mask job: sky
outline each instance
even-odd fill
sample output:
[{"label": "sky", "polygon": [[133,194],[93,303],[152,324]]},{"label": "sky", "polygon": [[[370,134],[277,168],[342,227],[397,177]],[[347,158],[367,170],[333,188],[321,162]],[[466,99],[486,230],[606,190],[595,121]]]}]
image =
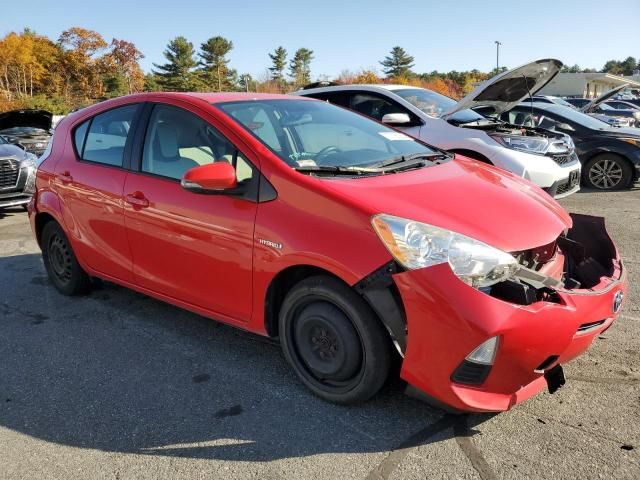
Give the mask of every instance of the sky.
[{"label": "sky", "polygon": [[187,37],[196,48],[208,38],[220,35],[232,40],[234,47],[229,55],[231,66],[241,74],[248,73],[259,78],[270,64],[269,53],[282,44],[291,56],[298,47],[313,49],[312,78],[337,76],[344,68],[353,71],[372,68],[382,71],[379,63],[395,45],[399,45],[415,58],[414,72],[422,72],[478,69],[487,72],[496,66],[496,40],[500,41],[500,66],[514,67],[538,58],[557,58],[568,64],[600,69],[608,59],[640,58],[640,0],[617,0],[615,10],[607,8],[615,2],[587,0],[482,1],[380,0],[298,0],[225,0],[100,0],[29,0],[25,2],[7,1],[0,8],[0,35],[28,27],[55,40],[67,28],[79,26],[97,31],[108,41],[115,37],[133,42],[146,55],[141,67],[149,72],[155,63],[164,63],[163,52],[171,39],[179,35]]}]

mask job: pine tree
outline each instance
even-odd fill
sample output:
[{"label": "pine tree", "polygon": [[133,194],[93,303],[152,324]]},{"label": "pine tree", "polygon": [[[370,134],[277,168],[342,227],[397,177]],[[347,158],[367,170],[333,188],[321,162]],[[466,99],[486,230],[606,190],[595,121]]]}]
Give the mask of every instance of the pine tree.
[{"label": "pine tree", "polygon": [[217,36],[209,39],[201,45],[201,51],[199,55],[201,59],[200,63],[202,76],[207,87],[219,91],[227,91],[235,89],[237,77],[237,72],[228,66],[229,62],[226,56],[233,48],[233,43],[221,36]]},{"label": "pine tree", "polygon": [[272,55],[270,52],[269,56],[272,62],[272,67],[269,67],[269,71],[271,71],[271,78],[276,81],[280,82],[284,80],[284,70],[286,67],[286,61],[287,53],[286,49],[281,46],[277,47]]},{"label": "pine tree", "polygon": [[403,48],[397,46],[392,48],[389,56],[385,57],[385,59],[379,63],[384,67],[383,72],[389,77],[405,77],[411,74],[411,69],[414,65],[414,57],[410,56]]},{"label": "pine tree", "polygon": [[170,41],[164,53],[168,63],[161,65],[153,64],[157,71],[152,72],[156,75],[158,84],[163,90],[170,91],[187,91],[196,90],[198,86],[195,70],[198,64],[195,58],[195,54],[193,44],[184,37],[180,36]]},{"label": "pine tree", "polygon": [[289,76],[293,79],[294,86],[299,87],[304,85],[310,83],[311,79],[310,64],[313,58],[313,51],[305,48],[299,48],[295,53],[293,58],[290,62],[289,69]]}]

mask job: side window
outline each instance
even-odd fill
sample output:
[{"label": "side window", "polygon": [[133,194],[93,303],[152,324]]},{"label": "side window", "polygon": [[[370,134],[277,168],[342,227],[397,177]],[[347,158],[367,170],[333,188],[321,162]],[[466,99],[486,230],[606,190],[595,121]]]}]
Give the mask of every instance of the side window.
[{"label": "side window", "polygon": [[[138,105],[130,105],[116,108],[95,116],[90,121],[83,150],[78,152],[83,160],[114,166],[122,166],[125,146],[132,122]],[[81,130],[85,127],[83,123],[75,132],[76,148],[82,134]]]},{"label": "side window", "polygon": [[79,157],[82,158],[82,152],[86,135],[90,120],[86,120],[88,121],[83,122],[80,126],[76,127],[74,135],[74,140],[76,151]]},{"label": "side window", "polygon": [[254,174],[253,167],[231,143],[214,128],[196,115],[179,108],[166,105],[156,105],[153,110],[146,133],[142,161],[142,171],[153,174],[174,179],[181,179],[188,170],[195,167],[219,161],[225,161],[233,165],[236,169],[237,178],[239,182],[251,179]]},{"label": "side window", "polygon": [[341,106],[348,106],[348,100],[347,95],[343,92],[326,92],[324,93],[313,94],[313,98],[320,100],[327,101],[330,103]]},{"label": "side window", "polygon": [[377,95],[361,92],[352,95],[349,104],[349,108],[380,121],[385,114],[396,113],[408,113],[405,109],[389,100]]}]

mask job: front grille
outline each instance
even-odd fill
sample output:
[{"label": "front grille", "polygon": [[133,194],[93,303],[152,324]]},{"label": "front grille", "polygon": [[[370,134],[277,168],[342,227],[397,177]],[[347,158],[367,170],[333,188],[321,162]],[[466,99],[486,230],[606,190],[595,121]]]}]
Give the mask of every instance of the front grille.
[{"label": "front grille", "polygon": [[0,188],[3,189],[14,187],[17,185],[18,178],[20,169],[19,162],[15,160],[11,159],[0,159]]},{"label": "front grille", "polygon": [[595,329],[601,325],[605,323],[606,320],[599,320],[601,321],[597,321],[585,323],[579,326],[577,333],[585,333]]},{"label": "front grille", "polygon": [[577,160],[577,156],[575,152],[571,152],[572,153],[550,155],[552,156],[550,157],[559,165],[565,165],[573,162]]}]

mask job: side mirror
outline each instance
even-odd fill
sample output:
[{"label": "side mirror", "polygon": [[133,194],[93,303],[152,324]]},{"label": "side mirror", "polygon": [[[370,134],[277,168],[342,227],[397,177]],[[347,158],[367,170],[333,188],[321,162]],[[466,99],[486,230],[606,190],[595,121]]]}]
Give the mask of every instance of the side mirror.
[{"label": "side mirror", "polygon": [[389,113],[391,114],[386,114],[381,118],[382,123],[393,125],[405,125],[411,123],[411,120],[409,115],[405,113]]},{"label": "side mirror", "polygon": [[181,181],[181,186],[187,190],[198,193],[224,193],[225,191],[235,189],[237,186],[236,172],[233,166],[225,161],[222,161],[192,168],[185,173]]},{"label": "side mirror", "polygon": [[556,130],[572,132],[576,130],[570,125],[566,123],[559,123],[555,125],[555,128]]}]

